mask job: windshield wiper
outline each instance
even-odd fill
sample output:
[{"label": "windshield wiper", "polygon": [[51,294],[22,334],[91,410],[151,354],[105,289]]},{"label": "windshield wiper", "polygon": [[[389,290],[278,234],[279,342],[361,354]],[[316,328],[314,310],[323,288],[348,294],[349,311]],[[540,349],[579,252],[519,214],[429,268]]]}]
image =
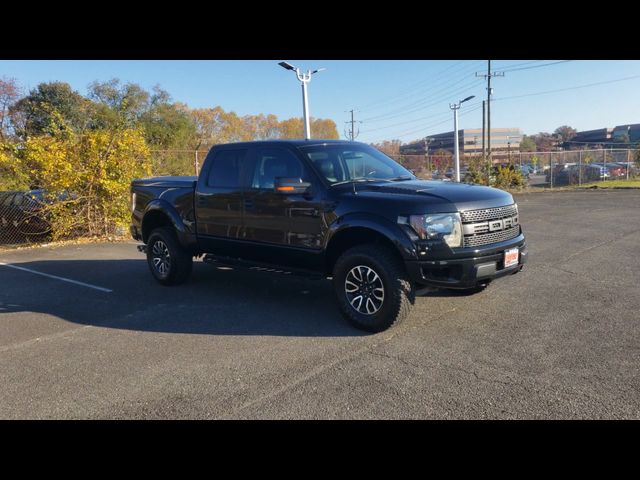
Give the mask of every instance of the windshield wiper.
[{"label": "windshield wiper", "polygon": [[331,184],[331,186],[335,186],[344,184],[353,183],[369,182],[378,181],[388,181],[384,179],[367,178],[361,177],[362,178],[358,178],[345,180]]},{"label": "windshield wiper", "polygon": [[397,176],[399,177],[394,177],[390,179],[387,180],[391,181],[400,181],[411,180],[415,179],[411,176]]},{"label": "windshield wiper", "polygon": [[403,176],[401,177],[395,177],[390,179],[384,178],[367,178],[363,177],[352,179],[342,181],[331,184],[331,186],[342,185],[342,184],[353,183],[376,182],[391,182],[401,180],[409,180],[413,177]]}]

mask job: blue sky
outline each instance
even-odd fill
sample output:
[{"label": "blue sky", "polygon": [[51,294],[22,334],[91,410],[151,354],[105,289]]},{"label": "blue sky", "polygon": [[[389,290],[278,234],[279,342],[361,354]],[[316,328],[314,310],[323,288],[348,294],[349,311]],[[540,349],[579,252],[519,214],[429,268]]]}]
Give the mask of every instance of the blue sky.
[{"label": "blue sky", "polygon": [[[481,127],[482,114],[479,102],[486,97],[485,81],[474,76],[475,71],[486,73],[486,60],[352,61],[281,59],[303,68],[324,67],[328,69],[314,76],[309,86],[310,111],[313,116],[333,119],[342,133],[350,109],[356,109],[356,119],[362,120],[358,140],[369,142],[397,138],[408,141],[452,129],[453,120],[448,104],[470,95],[478,97],[464,104],[460,112],[460,128]],[[193,107],[212,107],[217,105],[240,114],[272,113],[283,119],[301,115],[301,96],[299,84],[292,73],[278,66],[276,61],[133,61],[76,60],[24,61],[0,61],[0,77],[14,77],[27,90],[44,81],[66,81],[84,95],[91,81],[114,78],[137,83],[148,89],[158,84],[169,92],[175,101],[181,101]],[[640,61],[573,61],[542,66],[555,60],[514,60],[493,60],[492,70],[526,69],[508,72],[493,80],[492,127],[519,127],[527,134],[553,130],[564,123],[583,130],[628,123],[640,123]],[[638,78],[554,93],[516,98],[505,98],[620,79],[633,76]]]}]

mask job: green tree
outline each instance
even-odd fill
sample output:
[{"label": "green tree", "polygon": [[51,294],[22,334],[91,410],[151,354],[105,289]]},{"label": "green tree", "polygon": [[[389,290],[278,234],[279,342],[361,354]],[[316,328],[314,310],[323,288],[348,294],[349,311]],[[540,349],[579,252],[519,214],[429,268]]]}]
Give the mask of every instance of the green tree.
[{"label": "green tree", "polygon": [[558,137],[564,142],[569,141],[577,135],[577,130],[574,128],[567,125],[563,125],[555,129],[553,133]]},{"label": "green tree", "polygon": [[119,79],[115,78],[104,82],[95,81],[89,85],[89,98],[96,103],[96,111],[93,119],[95,128],[112,128],[118,124],[128,127],[133,127],[152,106],[152,96],[138,85],[133,83],[122,84]]},{"label": "green tree", "polygon": [[548,151],[554,150],[557,143],[557,139],[553,135],[546,132],[541,132],[533,136],[529,137],[534,141],[536,146],[535,151],[543,152]]},{"label": "green tree", "polygon": [[189,149],[193,143],[193,139],[196,135],[196,127],[191,117],[185,112],[174,105],[174,104],[162,103],[153,107],[145,113],[140,120],[140,124],[144,129],[147,142],[152,149]]},{"label": "green tree", "polygon": [[9,136],[9,128],[10,124],[9,111],[10,107],[20,98],[20,88],[17,83],[17,81],[13,78],[2,77],[0,80],[0,141],[2,141]]},{"label": "green tree", "polygon": [[520,143],[520,152],[531,152],[536,151],[536,144],[533,138],[529,136],[525,135],[524,135],[521,142]]},{"label": "green tree", "polygon": [[9,109],[9,114],[16,134],[23,138],[47,134],[52,135],[69,130],[75,132],[83,132],[90,126],[90,122],[94,112],[94,106],[92,102],[73,90],[69,84],[62,82],[40,83],[36,88],[31,90],[27,96],[14,103]]}]

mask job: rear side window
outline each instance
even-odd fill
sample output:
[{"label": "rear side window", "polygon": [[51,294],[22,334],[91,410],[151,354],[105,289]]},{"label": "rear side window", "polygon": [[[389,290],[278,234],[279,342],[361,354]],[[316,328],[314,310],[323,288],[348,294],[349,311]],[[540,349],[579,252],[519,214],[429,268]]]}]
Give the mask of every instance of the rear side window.
[{"label": "rear side window", "polygon": [[231,188],[239,188],[241,184],[241,174],[245,156],[246,150],[227,150],[219,152],[214,156],[207,182],[208,187]]}]

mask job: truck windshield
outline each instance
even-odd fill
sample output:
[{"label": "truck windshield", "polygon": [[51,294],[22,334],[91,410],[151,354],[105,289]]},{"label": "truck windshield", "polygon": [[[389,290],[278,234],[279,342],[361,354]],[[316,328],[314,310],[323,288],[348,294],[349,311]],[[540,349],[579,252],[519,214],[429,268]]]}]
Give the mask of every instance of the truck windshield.
[{"label": "truck windshield", "polygon": [[315,169],[331,185],[356,181],[398,181],[415,179],[414,175],[395,161],[374,148],[364,145],[315,145],[317,146],[300,147],[301,151],[309,158]]}]

